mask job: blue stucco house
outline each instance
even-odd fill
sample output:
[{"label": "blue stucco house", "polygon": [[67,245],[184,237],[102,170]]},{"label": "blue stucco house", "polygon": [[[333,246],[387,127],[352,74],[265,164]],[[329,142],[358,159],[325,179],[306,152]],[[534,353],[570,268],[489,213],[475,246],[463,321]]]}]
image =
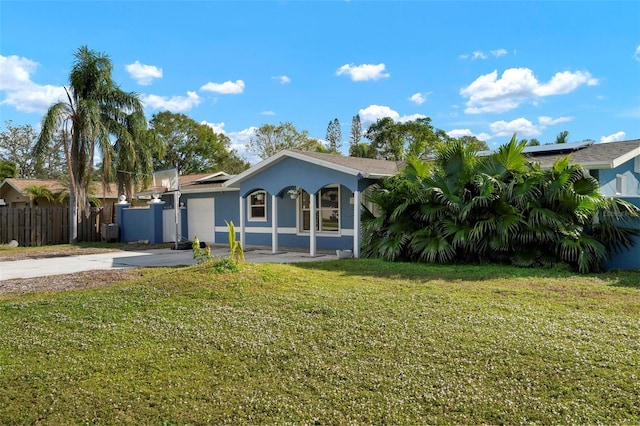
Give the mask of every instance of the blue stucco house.
[{"label": "blue stucco house", "polygon": [[[150,209],[163,209],[163,219],[152,225],[165,242],[174,242],[177,228],[179,240],[192,240],[197,236],[199,240],[211,244],[228,244],[227,222],[233,222],[243,247],[252,246],[268,246],[275,254],[283,247],[309,250],[309,256],[315,256],[318,250],[352,249],[354,257],[360,256],[360,215],[364,192],[381,178],[396,175],[403,165],[393,161],[349,157],[340,155],[292,150],[284,150],[233,177],[222,172],[207,174],[180,176],[180,192],[178,209],[179,225],[176,226],[175,198],[170,194],[162,194],[158,203],[150,201]],[[141,222],[137,224],[127,223],[125,229],[146,229],[151,225]],[[122,213],[123,217],[133,217],[139,213],[128,207]],[[136,195],[143,198],[151,198],[150,190]]]},{"label": "blue stucco house", "polygon": [[[222,183],[222,187],[227,190],[236,189],[235,200],[228,199],[216,213],[227,220],[234,220],[242,244],[249,245],[271,246],[272,252],[276,252],[282,247],[308,248],[310,256],[315,256],[318,249],[352,249],[355,258],[360,256],[360,215],[364,192],[379,179],[397,174],[402,165],[393,161],[348,157],[339,155],[291,150],[284,150]],[[216,239],[226,239],[226,226],[221,230],[216,225]]]}]

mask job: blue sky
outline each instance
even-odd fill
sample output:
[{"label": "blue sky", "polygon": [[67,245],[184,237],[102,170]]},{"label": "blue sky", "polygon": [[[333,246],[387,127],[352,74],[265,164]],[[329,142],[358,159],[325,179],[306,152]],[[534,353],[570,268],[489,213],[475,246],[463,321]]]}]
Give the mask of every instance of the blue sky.
[{"label": "blue sky", "polygon": [[640,138],[640,2],[544,1],[513,2],[431,1],[180,1],[0,1],[0,6],[0,130],[5,128],[5,120],[38,126],[45,109],[59,98],[67,81],[74,52],[82,45],[111,56],[114,66],[114,79],[124,90],[139,92],[148,118],[164,109],[185,114],[226,134],[244,157],[256,162],[243,148],[257,126],[287,122],[317,138],[324,139],[329,121],[340,120],[345,152],[353,115],[360,114],[364,127],[385,115],[400,121],[430,116],[433,126],[455,136],[474,135],[496,148],[516,133],[519,138],[537,138],[543,143],[552,142],[560,131],[569,131],[569,142],[587,139],[603,142]]}]

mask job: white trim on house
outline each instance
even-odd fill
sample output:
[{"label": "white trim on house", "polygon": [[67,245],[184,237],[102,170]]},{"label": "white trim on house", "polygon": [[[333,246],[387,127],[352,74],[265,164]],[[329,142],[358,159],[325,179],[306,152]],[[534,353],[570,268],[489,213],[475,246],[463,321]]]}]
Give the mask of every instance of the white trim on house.
[{"label": "white trim on house", "polygon": [[611,168],[615,168],[622,164],[623,164],[630,160],[639,156],[640,154],[640,147],[638,147],[612,160],[611,164]]},{"label": "white trim on house", "polygon": [[[245,233],[264,234],[272,234],[272,227],[245,227]],[[298,233],[294,227],[278,227],[278,234],[288,234],[295,235]],[[216,232],[228,232],[228,228],[225,226],[216,226],[215,229]],[[307,233],[303,235],[308,235]]]},{"label": "white trim on house", "polygon": [[[258,190],[253,192],[246,197],[247,203],[247,222],[265,222],[268,220],[267,205],[267,195],[266,191],[262,190]],[[263,216],[254,216],[253,213],[254,207],[262,207],[264,213]],[[253,204],[252,201],[253,197],[256,196],[256,201],[258,195],[262,195],[262,204]]]},{"label": "white trim on house", "polygon": [[226,192],[238,192],[239,188],[216,187],[214,188],[209,187],[199,188],[190,188],[181,188],[180,191],[183,194],[192,194],[205,193]]}]

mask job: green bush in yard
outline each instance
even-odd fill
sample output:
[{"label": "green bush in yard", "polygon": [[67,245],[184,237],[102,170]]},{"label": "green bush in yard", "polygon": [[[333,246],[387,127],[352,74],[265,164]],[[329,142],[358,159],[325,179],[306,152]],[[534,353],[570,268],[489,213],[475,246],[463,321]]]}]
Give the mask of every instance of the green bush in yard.
[{"label": "green bush in yard", "polygon": [[605,197],[599,193],[598,182],[577,165],[569,164],[569,156],[559,160],[548,170],[528,161],[522,152],[526,142],[517,142],[515,135],[510,142],[487,157],[478,157],[473,148],[456,141],[440,146],[432,163],[415,159],[409,161],[402,174],[382,181],[369,197],[375,206],[376,215],[367,210],[363,217],[363,256],[376,257],[394,261],[414,261],[437,263],[509,263],[519,266],[550,266],[565,263],[583,273],[598,271],[611,255],[633,245],[633,237],[640,235],[640,230],[632,225],[638,221],[640,209],[618,198]]}]

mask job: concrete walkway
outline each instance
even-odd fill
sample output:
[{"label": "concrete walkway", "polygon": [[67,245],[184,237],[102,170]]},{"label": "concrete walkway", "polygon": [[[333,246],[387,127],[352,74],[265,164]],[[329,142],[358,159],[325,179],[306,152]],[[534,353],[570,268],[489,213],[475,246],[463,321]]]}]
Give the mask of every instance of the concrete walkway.
[{"label": "concrete walkway", "polygon": [[[190,250],[152,249],[151,250],[129,251],[121,251],[97,254],[0,262],[0,281],[18,278],[28,278],[73,273],[94,270],[100,270],[141,267],[180,266],[192,265],[196,263]],[[312,257],[307,253],[292,251],[284,251],[273,255],[269,249],[248,248],[245,254],[246,261],[257,263],[291,263],[335,260],[337,255],[327,252],[318,254],[318,256]],[[214,247],[211,250],[213,257],[223,257],[228,256],[228,248]]]}]

